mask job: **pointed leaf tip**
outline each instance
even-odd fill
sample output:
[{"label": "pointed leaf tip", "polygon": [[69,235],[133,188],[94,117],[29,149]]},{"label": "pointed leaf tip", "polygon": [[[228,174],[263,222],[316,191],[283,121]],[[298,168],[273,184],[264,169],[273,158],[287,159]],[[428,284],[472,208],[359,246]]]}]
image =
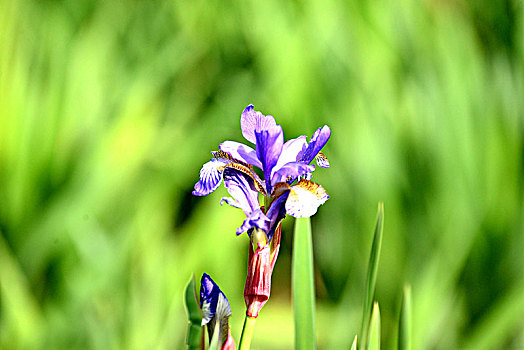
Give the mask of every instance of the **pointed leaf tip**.
[{"label": "pointed leaf tip", "polygon": [[352,345],[350,350],[357,350],[357,335],[355,335]]},{"label": "pointed leaf tip", "polygon": [[384,207],[383,202],[379,202],[375,228],[368,266],[367,280],[365,294],[365,299],[362,319],[361,332],[361,343],[362,347],[366,348],[369,340],[367,337],[369,332],[370,320],[372,309],[376,282],[381,248],[383,232],[384,214]]},{"label": "pointed leaf tip", "polygon": [[370,327],[368,337],[369,342],[367,349],[370,350],[380,350],[381,325],[380,315],[380,311],[378,302],[374,302],[373,310],[370,323]]}]

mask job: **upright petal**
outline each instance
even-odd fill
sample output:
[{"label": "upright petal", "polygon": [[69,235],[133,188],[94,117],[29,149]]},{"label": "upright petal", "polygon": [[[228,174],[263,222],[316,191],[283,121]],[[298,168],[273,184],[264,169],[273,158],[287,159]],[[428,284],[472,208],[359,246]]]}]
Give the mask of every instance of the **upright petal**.
[{"label": "upright petal", "polygon": [[221,182],[223,177],[224,167],[228,162],[228,160],[221,158],[212,158],[210,162],[205,163],[200,171],[200,177],[199,181],[195,185],[192,194],[198,196],[203,196],[207,195],[211,193],[217,189]]},{"label": "upright petal", "polygon": [[273,167],[276,165],[281,154],[283,145],[283,132],[281,126],[278,125],[268,130],[257,131],[255,132],[256,140],[256,150],[257,156],[261,163],[266,183],[266,190],[269,194],[271,191],[271,176]]},{"label": "upright petal", "polygon": [[318,128],[312,137],[309,143],[307,149],[302,153],[300,161],[301,161],[307,164],[311,163],[311,162],[317,155],[321,149],[322,149],[329,139],[331,132],[330,128],[326,125],[321,128]]},{"label": "upright petal", "polygon": [[313,215],[317,212],[318,207],[326,202],[329,196],[322,186],[308,180],[302,179],[296,185],[292,186],[287,200],[285,205],[287,214],[297,217],[309,217]]},{"label": "upright petal", "polygon": [[224,202],[234,207],[240,208],[248,217],[255,209],[259,208],[258,193],[255,188],[253,179],[246,175],[233,169],[226,168],[224,172],[224,184],[232,198],[222,198],[221,203]]},{"label": "upright petal", "polygon": [[221,151],[225,152],[233,158],[241,161],[248,164],[262,168],[262,165],[258,159],[256,153],[254,149],[248,146],[238,142],[230,141],[225,141],[219,145]]},{"label": "upright petal", "polygon": [[279,158],[277,163],[273,169],[273,174],[285,165],[291,162],[295,162],[299,160],[298,155],[306,149],[307,145],[306,136],[302,135],[297,138],[289,140],[284,143],[281,154]]},{"label": "upright petal", "polygon": [[259,131],[266,130],[270,129],[276,125],[275,119],[271,115],[265,116],[260,112],[254,110],[253,104],[251,104],[246,107],[242,113],[241,118],[241,128],[243,136],[249,141],[256,144],[255,130]]}]

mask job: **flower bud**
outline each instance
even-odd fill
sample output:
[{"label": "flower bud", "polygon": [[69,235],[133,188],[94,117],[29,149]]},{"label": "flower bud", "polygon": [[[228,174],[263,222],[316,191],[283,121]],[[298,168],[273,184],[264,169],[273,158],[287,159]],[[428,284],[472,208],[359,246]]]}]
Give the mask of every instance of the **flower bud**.
[{"label": "flower bud", "polygon": [[248,268],[246,282],[244,292],[244,297],[247,309],[247,315],[256,318],[259,312],[269,298],[271,289],[271,278],[274,265],[279,252],[280,242],[280,226],[279,224],[271,243],[267,243],[267,235],[261,230],[255,229],[251,236],[251,244],[249,248]]},{"label": "flower bud", "polygon": [[271,287],[271,276],[272,270],[271,265],[270,248],[268,244],[263,245],[259,242],[258,246],[254,253],[250,246],[249,253],[248,270],[244,292],[244,297],[247,309],[247,315],[256,318],[260,310],[269,299]]}]

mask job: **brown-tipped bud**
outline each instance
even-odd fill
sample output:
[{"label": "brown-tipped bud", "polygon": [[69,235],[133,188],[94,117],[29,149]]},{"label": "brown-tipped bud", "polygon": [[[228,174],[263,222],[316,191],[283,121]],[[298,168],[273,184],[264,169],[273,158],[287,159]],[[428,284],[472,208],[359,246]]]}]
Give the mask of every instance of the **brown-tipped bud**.
[{"label": "brown-tipped bud", "polygon": [[250,246],[249,253],[248,269],[244,292],[244,296],[247,309],[247,315],[256,318],[260,310],[269,299],[271,287],[271,276],[272,272],[270,246],[267,244],[258,243],[257,249],[253,251]]}]

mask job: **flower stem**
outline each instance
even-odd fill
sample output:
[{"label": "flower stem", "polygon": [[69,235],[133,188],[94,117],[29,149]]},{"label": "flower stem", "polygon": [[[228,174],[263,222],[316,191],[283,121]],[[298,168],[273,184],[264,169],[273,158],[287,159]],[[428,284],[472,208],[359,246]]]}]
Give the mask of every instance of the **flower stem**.
[{"label": "flower stem", "polygon": [[256,320],[256,318],[252,317],[251,317],[246,314],[242,331],[241,337],[240,339],[239,350],[249,350]]}]

